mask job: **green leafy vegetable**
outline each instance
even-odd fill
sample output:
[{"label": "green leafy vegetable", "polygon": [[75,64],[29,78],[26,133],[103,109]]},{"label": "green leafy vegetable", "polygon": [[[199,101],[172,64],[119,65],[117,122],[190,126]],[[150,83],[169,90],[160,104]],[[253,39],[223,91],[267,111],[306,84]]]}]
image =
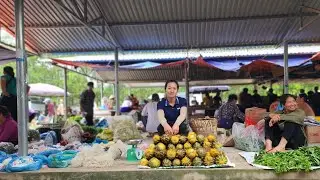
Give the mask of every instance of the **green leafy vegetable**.
[{"label": "green leafy vegetable", "polygon": [[285,152],[269,153],[267,153],[264,151],[259,152],[255,157],[254,163],[257,164],[267,166],[273,168],[277,172],[275,173],[280,173],[292,171],[309,171],[311,170],[311,166],[320,166],[320,147],[302,147],[296,150],[289,151]]}]

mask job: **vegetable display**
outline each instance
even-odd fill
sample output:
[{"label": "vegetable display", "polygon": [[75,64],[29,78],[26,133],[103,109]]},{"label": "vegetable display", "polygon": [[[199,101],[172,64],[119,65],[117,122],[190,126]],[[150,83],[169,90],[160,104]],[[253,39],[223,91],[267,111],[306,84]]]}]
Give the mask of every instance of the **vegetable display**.
[{"label": "vegetable display", "polygon": [[254,163],[257,164],[270,167],[274,169],[276,173],[280,173],[292,171],[310,171],[312,166],[320,166],[320,147],[314,146],[316,147],[302,147],[296,150],[289,151],[285,152],[269,153],[267,153],[264,151],[259,152],[255,157]]},{"label": "vegetable display", "polygon": [[194,166],[198,167],[202,166],[223,165],[227,164],[228,160],[224,152],[220,149],[220,145],[217,141],[215,135],[210,135],[206,137],[202,135],[198,135],[194,132],[190,132],[187,136],[182,136],[178,135],[170,136],[165,134],[161,136],[157,135],[153,136],[153,144],[150,144],[148,148],[145,150],[143,159],[139,162],[141,166],[147,166],[151,168],[166,167],[183,167]]}]

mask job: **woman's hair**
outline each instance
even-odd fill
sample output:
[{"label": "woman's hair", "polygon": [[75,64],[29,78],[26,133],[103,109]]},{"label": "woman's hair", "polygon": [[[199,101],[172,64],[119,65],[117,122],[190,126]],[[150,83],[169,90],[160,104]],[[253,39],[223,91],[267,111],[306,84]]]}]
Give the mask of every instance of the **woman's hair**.
[{"label": "woman's hair", "polygon": [[11,66],[7,66],[3,68],[3,71],[8,75],[12,77],[14,77],[15,73],[14,75],[14,71],[12,67]]},{"label": "woman's hair", "polygon": [[152,94],[152,101],[158,102],[160,99],[158,94],[156,93],[154,94]]},{"label": "woman's hair", "polygon": [[286,101],[289,97],[291,97],[295,99],[296,99],[296,97],[290,94],[283,94],[280,98],[280,103],[281,105],[285,105]]},{"label": "woman's hair", "polygon": [[6,117],[9,115],[9,111],[8,111],[7,107],[3,106],[0,106],[0,114],[1,114]]},{"label": "woman's hair", "polygon": [[228,102],[230,102],[234,100],[237,100],[238,99],[236,94],[230,94],[228,98]]},{"label": "woman's hair", "polygon": [[177,89],[179,89],[179,85],[177,81],[175,80],[169,80],[167,81],[166,81],[165,85],[165,89],[166,89],[169,83],[175,83],[177,85]]}]

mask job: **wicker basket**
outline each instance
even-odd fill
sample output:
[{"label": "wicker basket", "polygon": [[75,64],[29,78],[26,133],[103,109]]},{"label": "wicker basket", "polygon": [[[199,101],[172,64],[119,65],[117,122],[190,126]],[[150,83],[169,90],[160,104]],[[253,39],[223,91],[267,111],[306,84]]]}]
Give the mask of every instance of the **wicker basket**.
[{"label": "wicker basket", "polygon": [[217,135],[217,119],[208,117],[204,117],[206,118],[195,118],[191,119],[190,124],[191,127],[193,131],[197,133],[197,134],[201,134],[207,136],[208,134],[212,134]]}]

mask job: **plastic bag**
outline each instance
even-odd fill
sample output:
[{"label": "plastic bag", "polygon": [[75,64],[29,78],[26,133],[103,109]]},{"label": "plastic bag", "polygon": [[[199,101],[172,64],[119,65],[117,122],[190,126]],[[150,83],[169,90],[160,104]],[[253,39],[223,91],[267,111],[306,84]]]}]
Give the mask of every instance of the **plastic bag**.
[{"label": "plastic bag", "polygon": [[61,135],[63,140],[65,140],[69,143],[71,143],[77,141],[81,141],[83,131],[81,127],[79,126],[81,125],[74,125],[67,127],[61,130]]},{"label": "plastic bag", "polygon": [[6,171],[9,172],[17,172],[28,171],[32,171],[39,170],[42,166],[42,161],[40,160],[34,160],[32,157],[28,156],[24,156],[26,157],[22,157],[12,158],[12,159],[8,164],[6,167]]},{"label": "plastic bag", "polygon": [[57,149],[48,149],[50,150],[46,150],[35,155],[43,155],[47,157],[53,154],[61,153],[61,151]]},{"label": "plastic bag", "polygon": [[0,162],[1,164],[4,160],[8,158],[8,157],[7,153],[6,153],[2,151],[0,151]]},{"label": "plastic bag", "polygon": [[131,117],[131,120],[124,116],[124,120],[121,120],[121,116],[117,117],[120,119],[116,120],[113,120],[111,125],[111,129],[112,129],[114,133],[114,137],[113,138],[114,140],[118,140],[125,141],[133,139],[141,139],[142,137],[139,130],[138,130],[134,121]]},{"label": "plastic bag", "polygon": [[48,167],[53,168],[63,168],[68,167],[68,166],[71,162],[72,159],[77,155],[77,151],[69,150],[67,150],[57,154],[53,154],[48,157]]},{"label": "plastic bag", "polygon": [[109,126],[107,120],[105,118],[101,118],[98,123],[96,123],[95,127],[106,128]]},{"label": "plastic bag", "polygon": [[263,149],[264,147],[264,132],[262,136],[261,131],[259,134],[259,131],[255,126],[251,125],[245,128],[245,125],[241,123],[237,123],[237,122],[233,124],[232,131],[232,135],[235,143],[235,147],[238,149],[249,152],[257,152]]},{"label": "plastic bag", "polygon": [[34,155],[33,158],[35,161],[42,161],[40,162],[44,165],[47,165],[48,163],[48,157],[43,155]]}]

